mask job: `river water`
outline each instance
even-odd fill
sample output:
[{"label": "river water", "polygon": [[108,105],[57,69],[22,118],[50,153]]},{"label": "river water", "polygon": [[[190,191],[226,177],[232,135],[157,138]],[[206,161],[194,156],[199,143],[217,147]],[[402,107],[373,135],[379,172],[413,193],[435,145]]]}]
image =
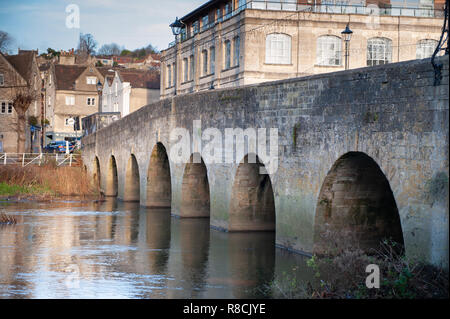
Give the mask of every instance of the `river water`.
[{"label": "river water", "polygon": [[16,218],[18,223],[14,225],[0,225],[0,298],[271,298],[284,296],[277,287],[284,287],[283,283],[306,282],[312,278],[312,272],[306,265],[307,257],[275,247],[275,234],[262,232],[244,233],[228,233],[210,228],[209,219],[199,218],[182,219],[171,216],[170,209],[149,209],[141,207],[136,203],[125,203],[112,199],[102,203],[67,201],[44,203],[24,202],[16,203],[0,202],[0,211]]}]

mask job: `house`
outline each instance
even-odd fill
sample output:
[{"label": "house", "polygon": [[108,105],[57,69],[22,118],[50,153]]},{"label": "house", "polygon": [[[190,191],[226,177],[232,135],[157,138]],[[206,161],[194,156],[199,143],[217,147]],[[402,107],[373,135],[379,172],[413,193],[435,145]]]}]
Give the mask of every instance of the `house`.
[{"label": "house", "polygon": [[112,56],[108,56],[102,55],[100,56],[96,56],[94,57],[96,66],[97,65],[104,66],[108,66],[112,67],[114,63],[113,57]]},{"label": "house", "polygon": [[49,123],[45,133],[46,139],[46,144],[53,141],[67,140],[72,141],[79,140],[81,136],[82,125],[81,118],[89,115],[98,112],[98,105],[99,97],[97,89],[97,82],[104,83],[104,77],[93,64],[87,65],[69,65],[57,64],[51,66],[46,83],[46,95],[47,115]]},{"label": "house", "polygon": [[[41,81],[39,69],[36,59],[37,51],[33,51],[19,50],[18,55],[4,55],[0,52],[0,152],[39,152],[41,149],[41,124],[43,108],[41,97]],[[33,100],[29,106],[25,114],[25,122],[20,121],[13,101],[16,96],[22,93],[32,96]]]},{"label": "house", "polygon": [[122,117],[146,105],[159,100],[160,84],[160,73],[156,70],[122,69],[116,68],[112,70],[105,68],[99,68],[106,79],[102,92],[102,103],[101,112],[120,112]]},{"label": "house", "polygon": [[443,23],[443,0],[274,0],[211,0],[181,18],[183,25],[177,43],[173,42],[161,54],[161,98],[215,88],[225,88],[314,74],[344,70],[346,57],[345,43],[342,31],[348,26],[353,32],[348,49],[348,68],[356,68],[420,58],[430,57],[439,40]]}]

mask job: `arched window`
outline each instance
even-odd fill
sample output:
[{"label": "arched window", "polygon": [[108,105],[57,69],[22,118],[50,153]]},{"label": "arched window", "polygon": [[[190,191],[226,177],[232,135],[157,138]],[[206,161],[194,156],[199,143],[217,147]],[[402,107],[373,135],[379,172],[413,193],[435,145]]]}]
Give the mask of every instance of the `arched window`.
[{"label": "arched window", "polygon": [[277,33],[273,33],[266,36],[266,54],[265,63],[270,64],[291,64],[291,37],[286,34]]},{"label": "arched window", "polygon": [[368,40],[367,47],[367,65],[370,66],[385,64],[392,62],[392,40],[385,38],[372,38]]},{"label": "arched window", "polygon": [[341,65],[342,59],[342,43],[341,38],[336,36],[328,35],[318,37],[317,42],[317,50],[316,63],[317,65],[332,66],[337,66]]},{"label": "arched window", "polygon": [[427,39],[423,39],[425,40],[421,40],[417,43],[416,52],[416,59],[422,59],[431,57],[438,44],[438,40]]}]

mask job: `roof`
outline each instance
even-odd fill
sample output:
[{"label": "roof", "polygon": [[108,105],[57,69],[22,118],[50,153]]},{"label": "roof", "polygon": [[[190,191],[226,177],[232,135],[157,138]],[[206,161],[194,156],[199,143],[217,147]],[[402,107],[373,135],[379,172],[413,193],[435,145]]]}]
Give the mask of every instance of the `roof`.
[{"label": "roof", "polygon": [[192,18],[213,6],[217,4],[218,3],[224,2],[224,0],[210,0],[196,9],[187,14],[180,19],[182,22],[186,22],[188,20]]},{"label": "roof", "polygon": [[31,51],[22,51],[20,54],[16,55],[9,55],[4,57],[8,60],[8,61],[17,71],[26,81],[29,81],[31,77],[32,69],[32,64],[35,52]]},{"label": "roof", "polygon": [[155,70],[124,69],[117,67],[97,67],[97,69],[105,78],[106,76],[110,85],[111,83],[111,76],[113,77],[115,73],[113,72],[118,72],[122,82],[129,82],[132,88],[160,89],[160,75],[159,71]]},{"label": "roof", "polygon": [[86,66],[70,65],[65,65],[57,64],[55,66],[56,88],[60,90],[75,90],[74,84],[77,79],[83,72],[87,68]]},{"label": "roof", "polygon": [[132,88],[139,88],[156,89],[160,89],[160,76],[159,72],[147,70],[126,69],[119,71],[121,77],[124,82],[129,82]]}]

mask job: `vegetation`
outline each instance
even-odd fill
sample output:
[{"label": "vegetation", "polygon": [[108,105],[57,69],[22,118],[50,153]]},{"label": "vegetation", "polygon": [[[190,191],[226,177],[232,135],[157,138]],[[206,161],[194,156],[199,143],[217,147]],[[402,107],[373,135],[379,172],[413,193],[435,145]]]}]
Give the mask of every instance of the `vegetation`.
[{"label": "vegetation", "polygon": [[98,44],[96,40],[94,38],[92,34],[86,34],[80,33],[79,42],[77,50],[78,55],[79,54],[84,54],[88,56],[93,55]]},{"label": "vegetation", "polygon": [[[280,277],[276,278],[266,287],[275,297],[282,298],[325,299],[372,299],[376,298],[397,299],[428,298],[448,298],[449,281],[448,272],[425,263],[419,259],[409,258],[399,252],[404,250],[392,241],[386,240],[380,243],[380,249],[374,250],[374,254],[369,255],[357,248],[351,249],[347,248],[335,256],[319,257],[315,255],[308,260],[307,265],[314,273],[314,279],[306,283],[298,281],[294,274],[284,272]],[[380,270],[380,288],[367,288],[365,279],[370,275],[366,271],[366,267],[371,264],[376,264]]]},{"label": "vegetation", "polygon": [[86,171],[81,167],[59,167],[52,163],[41,166],[29,166],[25,167],[7,166],[0,167],[0,196],[18,196],[25,197],[29,196],[34,197],[40,197],[44,199],[59,196],[88,196],[97,195],[98,192],[92,184]]},{"label": "vegetation", "polygon": [[7,53],[11,48],[12,43],[13,45],[14,40],[7,32],[0,30],[0,52]]}]

